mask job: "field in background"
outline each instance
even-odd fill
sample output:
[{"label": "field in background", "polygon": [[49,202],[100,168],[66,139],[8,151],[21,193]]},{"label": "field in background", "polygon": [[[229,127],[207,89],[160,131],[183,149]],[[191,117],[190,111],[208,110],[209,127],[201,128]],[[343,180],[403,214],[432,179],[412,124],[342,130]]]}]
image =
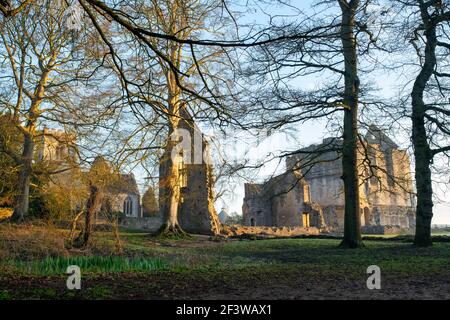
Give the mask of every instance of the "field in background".
[{"label": "field in background", "polygon": [[[339,240],[323,239],[229,240],[212,241],[207,237],[197,236],[182,240],[172,240],[152,238],[146,233],[128,230],[121,230],[122,253],[118,253],[113,233],[104,231],[95,233],[92,246],[86,250],[67,250],[65,243],[69,231],[47,226],[15,226],[4,224],[0,226],[0,299],[22,299],[26,298],[49,299],[55,298],[68,299],[165,299],[176,298],[199,299],[218,298],[262,299],[373,298],[425,298],[450,298],[450,243],[437,243],[431,248],[413,248],[410,243],[398,241],[366,241],[364,250],[345,250],[337,248]],[[80,265],[82,272],[82,291],[67,291],[65,269],[72,264]],[[372,291],[366,288],[367,268],[371,265],[378,265],[382,272],[382,290]]]}]

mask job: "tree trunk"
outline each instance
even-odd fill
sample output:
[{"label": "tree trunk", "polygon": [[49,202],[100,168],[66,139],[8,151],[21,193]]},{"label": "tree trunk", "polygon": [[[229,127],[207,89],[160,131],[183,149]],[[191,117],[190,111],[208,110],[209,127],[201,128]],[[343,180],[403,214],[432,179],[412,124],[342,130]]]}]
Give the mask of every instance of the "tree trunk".
[{"label": "tree trunk", "polygon": [[[23,221],[29,210],[29,203],[30,183],[32,172],[32,165],[35,145],[34,138],[37,120],[40,114],[39,108],[44,98],[46,86],[48,81],[50,72],[52,71],[59,52],[59,50],[53,50],[44,70],[40,76],[39,82],[35,88],[30,107],[26,114],[27,122],[24,133],[24,140],[22,158],[20,165],[21,165],[18,178],[18,194],[15,200],[14,211],[12,218],[13,221]],[[21,95],[23,89],[23,82],[19,86],[19,90],[20,94],[17,101],[16,110],[20,107],[20,104],[22,99]],[[15,110],[14,119],[17,121],[18,112]],[[43,60],[39,57],[39,63],[42,64]],[[23,73],[23,61],[22,59],[21,69]],[[21,50],[25,50],[23,46]]]},{"label": "tree trunk", "polygon": [[[431,224],[433,213],[432,185],[430,165],[430,159],[427,155],[429,153],[424,145],[418,141],[414,141],[414,151],[416,162],[416,167],[415,174],[417,194],[416,219],[416,228],[415,232],[414,245],[419,246],[432,246],[431,229]],[[419,131],[418,125],[414,125],[413,131]],[[413,140],[423,140],[419,137],[414,137]]]},{"label": "tree trunk", "polygon": [[85,219],[85,224],[84,229],[79,235],[75,241],[75,247],[85,247],[88,245],[92,232],[92,220],[95,215],[100,209],[102,204],[103,196],[103,192],[98,186],[90,185],[90,195],[87,203]]},{"label": "tree trunk", "polygon": [[[173,72],[169,72],[167,76],[167,84],[169,93],[168,106],[169,115],[168,116],[168,126],[169,124],[168,140],[160,164],[160,193],[163,195],[160,198],[160,211],[163,218],[163,224],[158,232],[159,235],[169,236],[173,235],[177,236],[186,234],[179,225],[178,220],[178,213],[181,196],[180,176],[179,167],[182,160],[182,156],[173,152],[175,146],[179,143],[177,135],[177,131],[180,120],[180,111],[181,105],[179,88]],[[177,61],[177,50],[171,52],[172,61]]]},{"label": "tree trunk", "polygon": [[28,133],[24,135],[24,140],[22,158],[22,163],[18,175],[18,193],[15,199],[14,210],[12,220],[16,222],[22,222],[27,215],[29,210],[29,203],[30,183],[32,172],[32,163],[35,145],[33,136]]},{"label": "tree trunk", "polygon": [[178,220],[178,212],[181,193],[179,178],[179,161],[181,160],[179,156],[172,157],[172,152],[174,145],[174,141],[168,141],[160,165],[160,211],[163,218],[163,224],[158,233],[162,235],[177,235],[184,234],[184,232],[179,225]]},{"label": "tree trunk", "polygon": [[76,231],[79,218],[80,218],[84,211],[84,209],[85,208],[81,209],[79,213],[77,213],[72,222],[71,230],[70,231],[69,238],[70,242],[72,242]]},{"label": "tree trunk", "polygon": [[357,57],[356,40],[354,34],[354,26],[355,24],[354,17],[360,1],[354,1],[350,4],[339,1],[342,12],[341,35],[345,65],[345,89],[343,102],[344,104],[344,128],[343,137],[342,164],[345,200],[344,227],[344,236],[340,246],[347,248],[357,248],[362,246],[360,226],[360,210],[359,187],[359,181],[357,157],[358,143],[358,107],[359,85],[357,66]]},{"label": "tree trunk", "polygon": [[430,167],[433,157],[428,141],[425,123],[426,106],[423,97],[426,86],[433,74],[436,64],[436,53],[435,53],[437,42],[436,29],[436,25],[430,22],[428,16],[427,9],[421,6],[422,17],[426,29],[425,34],[426,39],[425,58],[421,71],[415,81],[411,95],[412,99],[412,140],[414,149],[415,161],[415,175],[417,194],[416,221],[416,229],[414,243],[417,246],[428,246],[432,245],[431,232],[431,222],[433,214],[432,186],[431,171]]}]

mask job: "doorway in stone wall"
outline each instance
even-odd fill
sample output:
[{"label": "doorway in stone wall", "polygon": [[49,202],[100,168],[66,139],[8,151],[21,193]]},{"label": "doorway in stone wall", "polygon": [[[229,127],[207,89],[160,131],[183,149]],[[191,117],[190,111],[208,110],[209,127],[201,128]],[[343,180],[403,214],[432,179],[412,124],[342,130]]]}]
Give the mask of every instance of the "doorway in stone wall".
[{"label": "doorway in stone wall", "polygon": [[302,215],[302,222],[303,227],[310,227],[310,217],[309,213],[305,212],[303,212]]},{"label": "doorway in stone wall", "polygon": [[255,226],[256,225],[255,220],[255,218],[251,218],[250,220],[250,224],[251,226]]}]

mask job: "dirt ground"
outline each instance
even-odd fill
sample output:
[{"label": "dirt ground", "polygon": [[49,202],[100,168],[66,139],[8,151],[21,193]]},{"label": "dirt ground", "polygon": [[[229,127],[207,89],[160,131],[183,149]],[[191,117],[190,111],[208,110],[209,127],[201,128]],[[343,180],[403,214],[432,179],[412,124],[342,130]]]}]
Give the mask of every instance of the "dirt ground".
[{"label": "dirt ground", "polygon": [[81,291],[68,291],[65,286],[66,278],[58,277],[21,277],[13,279],[0,279],[0,288],[5,292],[10,292],[11,298],[18,299],[156,299],[253,299],[257,300],[274,299],[291,299],[295,300],[304,299],[402,299],[450,299],[450,277],[435,276],[415,278],[383,277],[381,290],[370,290],[366,288],[365,278],[357,279],[347,279],[343,277],[325,277],[318,275],[314,277],[297,272],[286,275],[271,275],[257,274],[249,275],[244,278],[222,274],[212,277],[206,277],[201,274],[191,274],[185,275],[177,273],[164,272],[156,274],[128,274],[101,276],[83,279]]}]

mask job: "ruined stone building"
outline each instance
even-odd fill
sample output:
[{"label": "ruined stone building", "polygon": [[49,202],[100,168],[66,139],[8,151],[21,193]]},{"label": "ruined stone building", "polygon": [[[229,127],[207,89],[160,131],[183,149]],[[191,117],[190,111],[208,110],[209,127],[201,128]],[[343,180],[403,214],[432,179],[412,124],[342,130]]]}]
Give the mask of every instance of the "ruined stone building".
[{"label": "ruined stone building", "polygon": [[[286,172],[262,184],[245,184],[245,196],[243,206],[243,217],[245,225],[268,226],[312,226],[337,230],[342,230],[344,223],[344,201],[341,160],[339,151],[343,142],[336,139],[326,139],[319,145],[313,145],[299,151],[297,155],[286,159]],[[415,201],[410,170],[410,160],[406,151],[401,149],[376,126],[371,126],[366,134],[364,143],[360,144],[358,155],[360,182],[361,224],[366,231],[377,230],[386,226],[396,226],[402,228],[413,228],[415,224]]]},{"label": "ruined stone building", "polygon": [[[209,145],[203,134],[194,121],[186,109],[183,108],[180,117],[179,129],[184,130],[187,135],[182,138],[191,140],[185,141],[187,148],[179,151],[191,154],[182,154],[183,160],[179,165],[179,171],[180,173],[179,182],[181,189],[181,196],[178,213],[178,221],[182,229],[190,233],[211,235],[219,233],[220,225],[217,212],[214,207],[214,181],[212,161],[209,152]],[[162,181],[166,178],[160,165],[160,184],[159,203],[161,204],[169,199],[161,190]]]},{"label": "ruined stone building", "polygon": [[[58,171],[57,174],[52,175],[51,184],[63,187],[68,190],[79,190],[83,188],[87,188],[87,180],[86,178],[89,173],[88,169],[80,167],[76,144],[76,139],[75,135],[66,133],[63,131],[44,128],[36,145],[37,157],[37,161],[46,166],[52,171]],[[105,200],[107,198],[109,209],[115,212],[121,212],[129,217],[142,217],[139,189],[133,174],[120,174],[114,185],[107,186]],[[83,204],[82,202],[86,200],[79,196],[80,192],[75,196],[69,193],[67,197],[73,197],[72,203],[75,209],[80,208]]]}]

